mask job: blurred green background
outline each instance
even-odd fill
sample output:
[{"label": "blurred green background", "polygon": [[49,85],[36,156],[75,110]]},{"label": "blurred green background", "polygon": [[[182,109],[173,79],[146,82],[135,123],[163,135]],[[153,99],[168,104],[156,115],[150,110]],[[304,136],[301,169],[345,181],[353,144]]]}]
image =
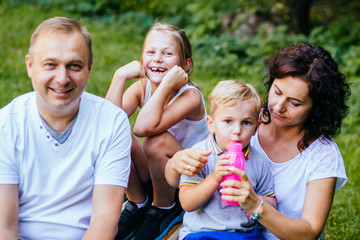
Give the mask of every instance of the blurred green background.
[{"label": "blurred green background", "polygon": [[[349,182],[340,190],[336,191],[333,207],[327,222],[325,235],[326,239],[360,239],[360,213],[360,147],[360,82],[360,1],[338,0],[242,0],[235,1],[227,0],[175,0],[171,1],[161,0],[80,0],[76,1],[64,0],[0,0],[0,109],[17,96],[32,90],[30,79],[27,77],[25,61],[31,35],[38,24],[49,17],[64,16],[79,20],[92,32],[93,41],[94,63],[87,89],[88,92],[104,97],[110,84],[112,76],[116,69],[133,60],[139,60],[143,41],[147,30],[156,20],[167,21],[185,30],[193,46],[193,60],[196,66],[190,78],[199,85],[206,99],[217,81],[227,79],[236,79],[253,84],[264,98],[265,91],[262,80],[264,76],[264,60],[277,50],[287,45],[305,42],[320,45],[330,52],[339,64],[340,69],[351,83],[352,96],[349,101],[350,113],[343,122],[341,134],[335,139],[343,155]],[[133,125],[136,115],[130,119]]]}]

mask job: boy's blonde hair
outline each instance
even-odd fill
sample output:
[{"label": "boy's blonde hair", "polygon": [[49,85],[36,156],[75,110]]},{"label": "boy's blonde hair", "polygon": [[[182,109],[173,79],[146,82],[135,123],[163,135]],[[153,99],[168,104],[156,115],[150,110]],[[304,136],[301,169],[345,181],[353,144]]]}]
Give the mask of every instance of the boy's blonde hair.
[{"label": "boy's blonde hair", "polygon": [[208,101],[210,106],[210,114],[213,116],[218,107],[229,107],[242,104],[245,102],[250,102],[254,103],[257,113],[259,113],[261,109],[262,105],[262,101],[260,96],[254,87],[250,84],[244,84],[235,80],[225,80],[219,82],[214,88],[208,97]]}]

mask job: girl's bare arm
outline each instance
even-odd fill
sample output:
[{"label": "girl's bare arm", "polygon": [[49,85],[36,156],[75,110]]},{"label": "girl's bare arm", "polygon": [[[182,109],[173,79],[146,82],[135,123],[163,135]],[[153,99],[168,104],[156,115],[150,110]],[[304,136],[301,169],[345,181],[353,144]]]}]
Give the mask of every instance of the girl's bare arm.
[{"label": "girl's bare arm", "polygon": [[118,69],[115,73],[113,77],[112,81],[105,98],[121,108],[126,112],[129,117],[134,113],[136,109],[140,104],[142,94],[142,90],[140,80],[132,84],[125,92],[126,82],[127,80],[135,78],[142,78],[145,74],[145,72],[139,61],[134,61]]},{"label": "girl's bare arm", "polygon": [[134,126],[134,134],[140,137],[152,136],[163,132],[180,121],[186,118],[191,118],[199,120],[204,117],[205,109],[204,109],[201,97],[198,91],[193,89],[189,89],[183,92],[171,105],[167,105],[167,101],[170,95],[183,86],[187,81],[187,76],[185,72],[179,67],[181,70],[177,69],[173,70],[176,66],[170,71],[173,71],[172,76],[172,80],[166,81],[166,75],[150,99],[140,111]]}]

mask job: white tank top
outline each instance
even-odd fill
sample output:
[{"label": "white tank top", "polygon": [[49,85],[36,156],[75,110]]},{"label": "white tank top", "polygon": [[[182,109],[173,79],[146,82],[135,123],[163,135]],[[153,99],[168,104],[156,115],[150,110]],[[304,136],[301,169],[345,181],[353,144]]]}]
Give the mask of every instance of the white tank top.
[{"label": "white tank top", "polygon": [[[189,84],[184,85],[178,92],[171,100],[168,105],[172,104],[182,93],[188,89],[195,89],[200,93],[205,112],[204,116],[201,120],[197,121],[187,120],[189,119],[184,119],[174,125],[167,130],[182,146],[184,148],[191,148],[194,144],[199,142],[207,137],[209,133],[208,127],[206,121],[206,109],[205,102],[203,96],[199,90],[195,87]],[[151,83],[148,79],[146,86],[144,100],[144,106],[151,96]]]}]

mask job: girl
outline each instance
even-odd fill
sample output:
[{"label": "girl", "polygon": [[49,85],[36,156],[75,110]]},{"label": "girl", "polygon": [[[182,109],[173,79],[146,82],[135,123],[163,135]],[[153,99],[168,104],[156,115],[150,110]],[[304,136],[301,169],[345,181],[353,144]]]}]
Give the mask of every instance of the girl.
[{"label": "girl", "polygon": [[[122,213],[119,223],[118,239],[127,239],[136,233],[135,239],[154,239],[165,234],[173,225],[182,219],[182,210],[179,203],[175,199],[175,189],[167,184],[164,174],[167,161],[178,151],[202,140],[208,135],[205,104],[202,94],[190,80],[188,76],[193,68],[191,46],[185,32],[169,24],[157,23],[149,31],[145,38],[140,62],[134,61],[118,69],[115,73],[106,98],[120,107],[130,116],[134,113],[137,107],[141,108],[134,126],[133,133],[139,137],[144,137],[143,144],[133,135],[132,154],[132,165],[128,188],[126,192],[129,201]],[[133,84],[124,92],[126,81],[133,78],[140,78]],[[153,187],[153,202],[151,207],[152,194],[148,179],[150,175]]]}]

